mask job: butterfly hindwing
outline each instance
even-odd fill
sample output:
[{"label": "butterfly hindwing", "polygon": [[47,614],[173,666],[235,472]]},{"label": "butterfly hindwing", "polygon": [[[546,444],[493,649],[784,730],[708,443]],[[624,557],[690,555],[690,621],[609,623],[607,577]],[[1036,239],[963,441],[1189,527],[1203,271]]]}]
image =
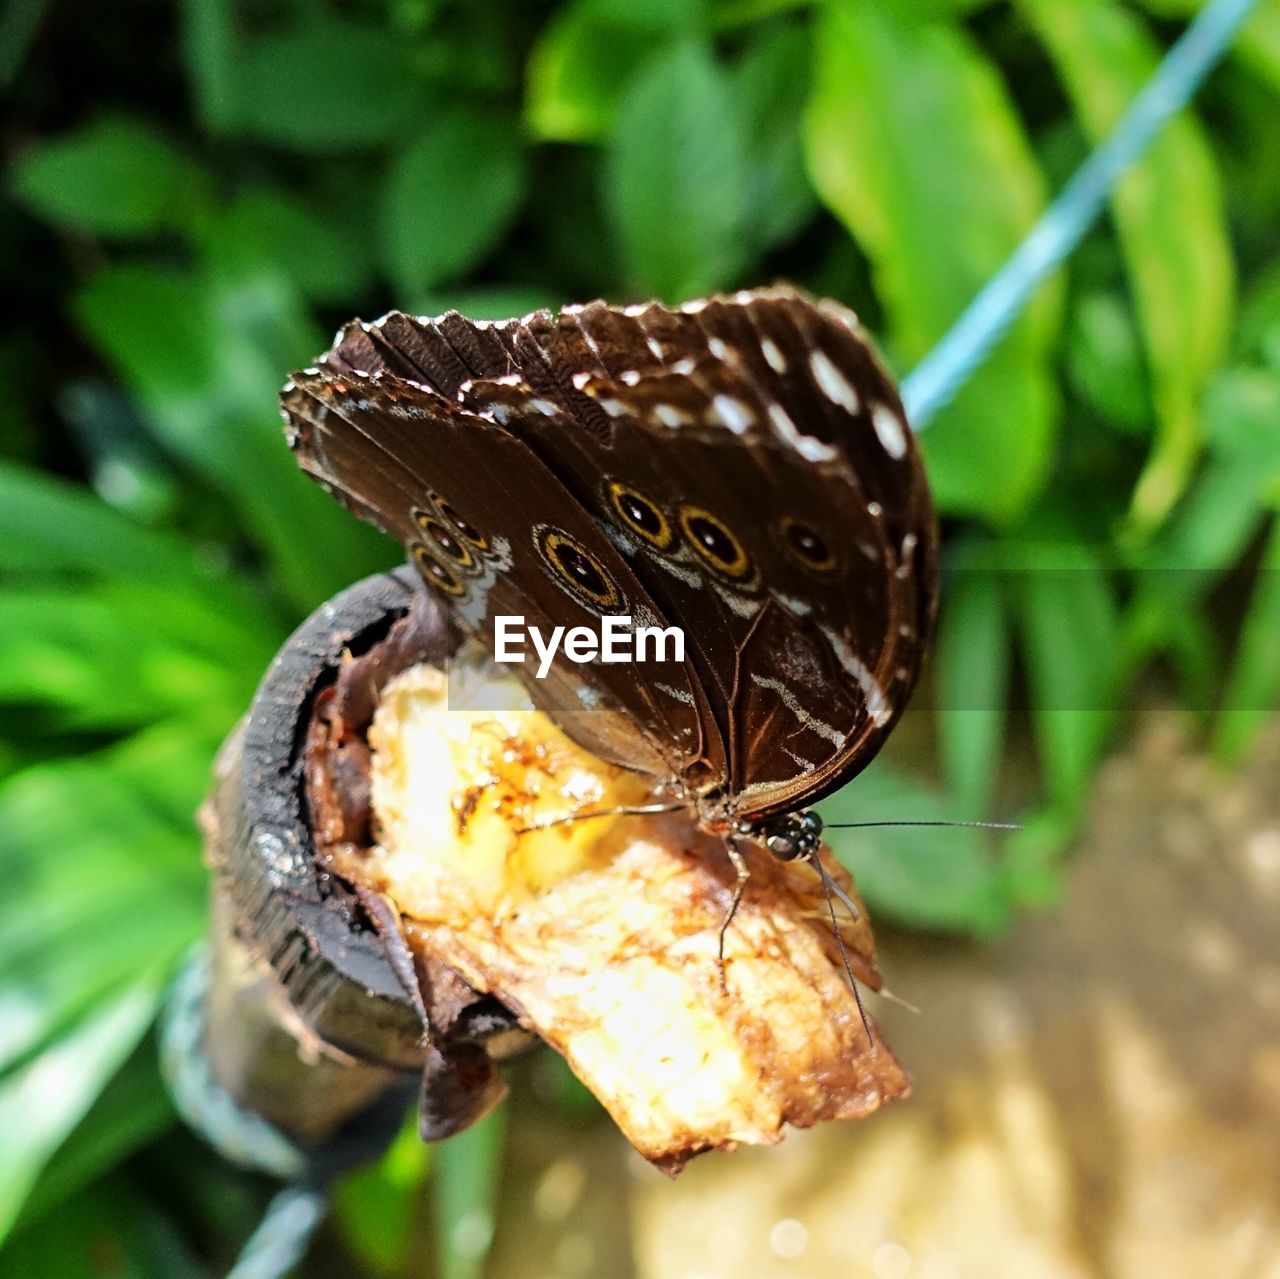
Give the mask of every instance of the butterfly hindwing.
[{"label": "butterfly hindwing", "polygon": [[489,580],[467,582],[468,599],[456,606],[467,629],[482,637],[496,612],[508,609],[559,624],[588,619],[602,602],[557,588],[534,531],[559,528],[638,613],[684,629],[689,659],[674,682],[658,672],[558,665],[552,683],[561,708],[593,700],[612,709],[608,731],[571,732],[609,757],[656,773],[668,767],[689,794],[721,794],[734,815],[751,820],[802,806],[839,785],[868,762],[907,703],[929,638],[936,599],[936,531],[923,469],[894,388],[850,313],[783,288],[693,302],[682,308],[583,306],[492,324],[393,316],[345,330],[322,369],[297,377],[285,403],[305,466],[353,507],[414,547],[423,537],[411,504],[424,489],[446,498],[455,517],[490,531],[506,548]]},{"label": "butterfly hindwing", "polygon": [[[545,386],[571,404],[588,400],[604,415],[606,430],[575,431],[554,420],[521,419],[532,446],[596,516],[668,616],[695,638],[693,656],[730,758],[724,784],[750,817],[781,811],[819,796],[867,763],[908,700],[931,629],[936,570],[933,516],[919,461],[895,390],[845,312],[815,306],[787,291],[697,304],[677,312],[656,306],[621,310],[596,303],[551,317],[533,316],[522,326],[539,344],[538,367],[561,372]],[[501,398],[501,386],[481,382],[465,393],[477,400]]]}]

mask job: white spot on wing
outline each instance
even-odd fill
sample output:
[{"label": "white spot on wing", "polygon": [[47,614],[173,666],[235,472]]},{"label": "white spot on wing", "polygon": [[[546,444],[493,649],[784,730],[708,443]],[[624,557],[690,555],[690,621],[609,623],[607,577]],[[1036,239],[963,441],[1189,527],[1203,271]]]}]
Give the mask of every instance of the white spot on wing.
[{"label": "white spot on wing", "polygon": [[891,711],[883,691],[870,670],[852,651],[845,639],[829,627],[823,626],[822,631],[844,669],[855,678],[863,694],[869,716],[876,727],[882,727],[890,717]]},{"label": "white spot on wing", "polygon": [[832,460],[837,456],[836,450],[831,446],[816,438],[802,433],[781,404],[774,402],[769,405],[769,415],[781,439],[799,452],[806,460],[817,462]]},{"label": "white spot on wing", "polygon": [[534,398],[530,403],[530,407],[540,414],[547,416],[556,416],[559,411],[558,406],[552,402],[542,398]]},{"label": "white spot on wing", "polygon": [[719,360],[724,361],[730,358],[730,350],[724,341],[718,337],[713,336],[708,339],[708,348],[713,356]]},{"label": "white spot on wing", "polygon": [[731,591],[727,589],[717,582],[713,581],[712,586],[717,596],[737,615],[744,618],[752,618],[760,608],[760,603],[753,599]]},{"label": "white spot on wing", "polygon": [[775,693],[790,712],[808,729],[832,743],[837,750],[842,748],[846,740],[846,735],[825,722],[818,719],[803,707],[793,691],[779,680],[753,673],[751,677],[754,684]]},{"label": "white spot on wing", "polygon": [[852,414],[857,413],[861,406],[860,400],[854,388],[823,350],[817,349],[810,354],[810,365],[816,382],[823,393],[829,399]]},{"label": "white spot on wing", "polygon": [[733,397],[723,394],[717,394],[712,401],[712,410],[718,420],[736,434],[742,434],[752,425],[755,419],[748,406]]},{"label": "white spot on wing", "polygon": [[812,609],[811,605],[802,599],[775,593],[775,599],[795,615],[802,617],[811,613]]},{"label": "white spot on wing", "polygon": [[766,361],[774,371],[780,374],[785,374],[788,366],[785,358],[779,347],[768,337],[761,340],[761,348]]},{"label": "white spot on wing", "polygon": [[893,458],[900,459],[906,454],[907,440],[905,425],[897,413],[887,405],[877,402],[872,405],[871,414],[873,426],[882,445]]},{"label": "white spot on wing", "polygon": [[655,683],[654,687],[681,703],[691,706],[695,705],[692,693],[686,689],[681,689],[662,683]]},{"label": "white spot on wing", "polygon": [[429,411],[421,406],[406,402],[402,400],[398,400],[385,406],[386,411],[393,415],[405,419],[416,420],[429,419],[432,415]]},{"label": "white spot on wing", "polygon": [[483,562],[483,570],[478,578],[469,583],[469,593],[465,598],[454,603],[452,607],[466,629],[477,631],[485,619],[489,594],[497,580],[510,569],[512,562],[510,542],[499,535],[492,539],[489,553]]},{"label": "white spot on wing", "polygon": [[691,588],[698,589],[702,587],[702,575],[694,570],[679,565],[664,557],[650,556],[653,561],[670,574]]},{"label": "white spot on wing", "polygon": [[666,427],[675,428],[690,424],[692,420],[687,414],[673,405],[661,403],[654,406],[652,410],[654,417]]},{"label": "white spot on wing", "polygon": [[856,314],[845,306],[827,299],[821,299],[817,305],[822,311],[830,317],[838,321],[845,327],[856,334],[860,332],[861,324]]}]

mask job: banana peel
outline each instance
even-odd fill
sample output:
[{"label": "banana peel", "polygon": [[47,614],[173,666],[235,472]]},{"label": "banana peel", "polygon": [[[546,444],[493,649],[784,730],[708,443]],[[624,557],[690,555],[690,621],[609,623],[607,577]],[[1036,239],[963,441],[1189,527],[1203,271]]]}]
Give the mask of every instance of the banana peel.
[{"label": "banana peel", "polygon": [[[717,959],[720,930],[736,880],[722,841],[700,831],[686,813],[586,816],[651,799],[645,779],[591,756],[530,705],[515,685],[490,690],[485,709],[452,709],[446,675],[431,665],[405,670],[385,687],[368,734],[372,846],[339,843],[327,854],[334,872],[391,902],[408,948],[421,965],[444,964],[476,991],[491,994],[565,1059],[643,1156],[672,1174],[699,1152],[780,1141],[786,1126],[808,1127],[822,1120],[861,1117],[909,1091],[909,1080],[871,1021],[865,1024],[847,979],[822,883],[812,867],[743,846],[750,877],[725,939],[723,985]],[[881,987],[866,912],[855,921],[842,911],[839,928],[851,968],[867,988]],[[823,849],[824,866],[859,901],[847,874]]]}]

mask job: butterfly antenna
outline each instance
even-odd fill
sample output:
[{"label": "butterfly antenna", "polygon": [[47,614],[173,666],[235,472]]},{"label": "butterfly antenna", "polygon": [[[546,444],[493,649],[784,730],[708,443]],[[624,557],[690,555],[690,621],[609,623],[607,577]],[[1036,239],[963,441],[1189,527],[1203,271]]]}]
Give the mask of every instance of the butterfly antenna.
[{"label": "butterfly antenna", "polygon": [[624,815],[647,815],[679,811],[687,806],[682,803],[663,803],[650,805],[630,806],[622,806],[601,810],[569,814],[534,823],[518,829],[516,833],[520,835],[535,832],[594,818]]},{"label": "butterfly antenna", "polygon": [[862,1002],[857,982],[852,970],[836,914],[834,900],[838,897],[853,913],[855,920],[860,918],[860,911],[822,863],[819,853],[814,852],[809,859],[818,872],[825,889],[825,895],[833,929],[844,968],[853,992],[869,1047],[874,1053],[875,1043],[869,1017]]},{"label": "butterfly antenna", "polygon": [[886,820],[884,821],[864,821],[844,823],[824,823],[824,829],[842,829],[896,827],[943,827],[1018,831],[1024,829],[1020,824],[979,821],[914,820]]}]

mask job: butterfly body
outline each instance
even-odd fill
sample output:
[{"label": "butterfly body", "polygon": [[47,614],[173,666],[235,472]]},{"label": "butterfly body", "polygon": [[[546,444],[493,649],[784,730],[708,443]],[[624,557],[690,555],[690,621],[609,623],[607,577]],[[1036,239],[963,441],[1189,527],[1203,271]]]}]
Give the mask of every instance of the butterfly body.
[{"label": "butterfly body", "polygon": [[350,324],[317,367],[296,374],[281,395],[290,441],[305,469],[359,514],[401,539],[460,630],[492,646],[494,617],[510,613],[568,627],[622,614],[643,625],[679,627],[688,641],[684,661],[633,665],[556,663],[529,691],[569,734],[605,758],[651,776],[656,797],[691,808],[705,829],[792,857],[815,847],[821,823],[806,807],[843,784],[871,760],[906,704],[932,632],[936,605],[937,535],[927,483],[895,389],[851,313],[785,287],[667,307],[591,304],[499,323],[389,315],[374,324]]}]

